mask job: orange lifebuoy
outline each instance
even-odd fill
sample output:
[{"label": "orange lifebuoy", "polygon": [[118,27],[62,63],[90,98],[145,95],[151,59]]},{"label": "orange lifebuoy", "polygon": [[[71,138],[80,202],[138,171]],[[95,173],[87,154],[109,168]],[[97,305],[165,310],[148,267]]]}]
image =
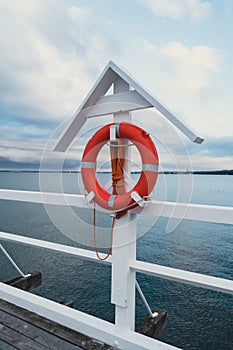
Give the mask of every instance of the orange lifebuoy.
[{"label": "orange lifebuoy", "polygon": [[[140,197],[146,197],[151,193],[156,183],[158,172],[158,163],[159,163],[157,150],[149,134],[139,127],[130,123],[123,122],[119,123],[112,123],[105,126],[98,130],[92,137],[87,144],[84,151],[82,159],[81,170],[82,178],[84,186],[88,193],[92,191],[95,193],[94,202],[105,209],[115,211],[119,211],[137,206],[135,202],[131,197],[132,192],[137,192]],[[142,169],[141,174],[137,183],[130,191],[120,195],[113,195],[106,191],[99,183],[96,176],[96,162],[98,154],[101,149],[110,139],[110,126],[115,125],[117,138],[121,138],[129,140],[136,146],[141,156],[142,162]]]}]

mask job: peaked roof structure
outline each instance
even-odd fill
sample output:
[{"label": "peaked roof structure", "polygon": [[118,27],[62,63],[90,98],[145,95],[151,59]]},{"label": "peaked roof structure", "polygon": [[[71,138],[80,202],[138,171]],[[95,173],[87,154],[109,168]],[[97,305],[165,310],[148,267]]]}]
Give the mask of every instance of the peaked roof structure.
[{"label": "peaked roof structure", "polygon": [[[122,112],[154,107],[168,120],[192,141],[196,143],[202,143],[204,139],[195,134],[189,127],[182,122],[160,102],[154,97],[134,79],[131,75],[111,61],[109,62],[84,100],[81,104],[73,118],[54,148],[54,151],[59,151],[64,152],[71,143],[88,118]],[[117,82],[118,82],[117,86],[122,85],[127,86],[128,91],[120,92],[115,89],[113,95],[105,95],[111,86]]]}]

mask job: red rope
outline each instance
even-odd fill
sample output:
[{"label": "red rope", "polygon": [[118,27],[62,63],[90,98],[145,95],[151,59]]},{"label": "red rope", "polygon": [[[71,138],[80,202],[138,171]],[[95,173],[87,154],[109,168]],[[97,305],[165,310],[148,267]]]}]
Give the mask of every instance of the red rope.
[{"label": "red rope", "polygon": [[106,256],[102,258],[99,254],[98,248],[97,248],[96,231],[96,210],[94,206],[93,224],[94,228],[94,246],[97,258],[102,261],[107,260],[110,255],[112,251],[113,239],[113,234],[115,222],[115,216],[112,221],[111,234],[110,242],[110,246],[108,252]]},{"label": "red rope", "polygon": [[110,144],[111,165],[112,167],[112,194],[115,195],[120,195],[125,193],[126,192],[125,188],[124,179],[124,170],[125,154],[126,142],[120,139],[116,139],[115,141],[111,141]]},{"label": "red rope", "polygon": [[[110,144],[111,165],[112,167],[112,194],[115,195],[121,195],[125,193],[126,193],[126,191],[124,179],[124,171],[125,155],[125,151],[127,146],[127,142],[128,141],[117,138],[115,141],[111,141]],[[118,219],[122,217],[122,216],[126,214],[127,210],[123,210],[116,213],[116,218]]]},{"label": "red rope", "polygon": [[[120,139],[116,139],[115,141],[111,141],[110,144],[111,166],[112,166],[112,195],[120,195],[126,193],[125,185],[124,180],[124,173],[125,151],[125,147],[128,146],[126,142]],[[104,258],[100,257],[97,246],[96,233],[96,210],[94,206],[93,220],[94,232],[94,246],[97,258],[102,261],[106,260],[110,255],[112,251],[113,239],[113,235],[115,220],[123,216],[127,211],[126,209],[116,213],[116,217],[113,218],[112,223],[111,231],[110,246],[107,254]]]}]

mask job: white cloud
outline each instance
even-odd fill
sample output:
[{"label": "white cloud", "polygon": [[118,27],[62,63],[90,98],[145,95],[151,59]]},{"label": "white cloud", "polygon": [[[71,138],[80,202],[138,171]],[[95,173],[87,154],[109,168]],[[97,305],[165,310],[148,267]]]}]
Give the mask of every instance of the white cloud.
[{"label": "white cloud", "polygon": [[[22,104],[25,106],[29,105],[37,108],[44,113],[45,117],[49,115],[51,119],[63,119],[67,116],[72,114],[79,103],[80,100],[85,94],[88,89],[90,83],[90,79],[85,70],[85,65],[76,57],[71,54],[63,55],[58,48],[48,43],[35,34],[34,37],[34,49],[39,58],[41,69],[34,69],[23,72],[18,72],[17,80],[20,87],[18,94],[12,97],[13,102]],[[81,80],[83,84],[79,84]]]},{"label": "white cloud", "polygon": [[[231,70],[227,70],[225,52],[219,49],[205,45],[188,45],[184,43],[176,41],[169,42],[163,45],[158,45],[158,41],[153,42],[147,38],[140,39],[136,48],[142,52],[141,62],[144,64],[137,63],[135,66],[128,64],[132,72],[139,81],[145,86],[175,114],[177,118],[186,123],[198,134],[206,139],[211,136],[231,136],[233,128],[231,95],[232,89],[232,74]],[[149,118],[145,115],[145,111],[140,111],[143,118],[143,122],[149,129],[157,127],[158,122],[158,118]],[[163,122],[167,123],[163,117]]]},{"label": "white cloud", "polygon": [[2,157],[4,157],[9,160],[15,162],[29,162],[29,163],[37,161],[39,162],[41,157],[41,152],[33,151],[35,150],[26,149],[12,148],[2,148],[0,147],[1,158]]},{"label": "white cloud", "polygon": [[71,19],[75,24],[79,26],[84,25],[87,21],[89,17],[91,14],[91,8],[89,7],[85,7],[81,8],[76,6],[73,6],[68,9],[68,12]]},{"label": "white cloud", "polygon": [[220,51],[216,49],[203,45],[188,47],[180,42],[172,42],[158,50],[159,54],[166,65],[166,74],[165,72],[163,81],[165,85],[170,87],[170,89],[176,89],[183,95],[190,98],[195,98],[205,89],[209,86],[211,79],[211,75],[215,72],[220,70],[222,59]]},{"label": "white cloud", "polygon": [[158,50],[156,46],[149,42],[150,41],[144,38],[142,38],[142,44],[145,51],[150,54],[157,52],[157,50]]},{"label": "white cloud", "polygon": [[[132,10],[131,22],[129,27],[127,13],[122,14],[122,18],[116,19],[117,12],[113,14],[111,6],[102,11],[101,5],[92,8],[85,6],[71,6],[71,1],[63,0],[50,0],[46,3],[42,0],[24,0],[18,1],[0,0],[0,19],[1,23],[0,40],[1,49],[0,62],[0,99],[4,121],[1,127],[3,136],[7,135],[9,143],[1,138],[3,152],[6,157],[22,160],[39,159],[39,155],[48,133],[46,120],[62,120],[72,115],[101,71],[107,60],[112,59],[123,66],[155,94],[173,109],[176,115],[189,124],[201,134],[220,135],[232,135],[232,110],[231,106],[232,86],[231,67],[223,66],[223,53],[217,49],[204,44],[203,34],[195,33],[195,37],[190,34],[189,43],[200,43],[188,45],[177,41],[173,26],[177,23],[171,20],[168,26],[161,27],[165,35],[159,35],[157,26],[152,23],[149,29],[144,17],[138,24],[136,12],[142,10],[139,6]],[[140,0],[158,15],[175,19],[186,18],[196,21],[206,18],[211,9],[210,3],[203,0]],[[166,127],[171,125],[163,118],[156,115],[153,120],[146,115],[145,111],[140,111],[143,126],[170,141],[169,146],[173,150],[178,137],[173,129],[166,133]],[[154,34],[154,43],[147,39],[142,42],[139,36],[147,36],[150,29],[150,37]],[[227,46],[225,53],[230,56],[224,60],[231,62],[231,54]],[[213,18],[209,19],[207,31],[214,25]],[[169,38],[167,44],[160,46],[162,38]],[[86,125],[90,127],[98,121],[89,120]],[[26,144],[19,143],[21,139],[32,139]],[[165,127],[160,128],[160,118]],[[116,6],[125,7],[119,1]],[[102,118],[101,123],[110,120]],[[17,143],[21,151],[17,153]],[[228,5],[232,4],[232,0],[228,0]],[[212,163],[210,158],[205,161]],[[19,117],[18,124],[14,122]],[[186,37],[185,26],[183,32]],[[19,140],[13,143],[14,138]],[[74,158],[80,153],[76,152]],[[42,124],[37,120],[42,119]],[[224,49],[224,41],[221,47]],[[121,51],[119,56],[119,45]]]},{"label": "white cloud", "polygon": [[[31,1],[27,0],[21,0],[20,4],[2,0],[0,4],[0,18],[1,22],[0,41],[1,50],[0,61],[0,70],[1,80],[0,84],[1,94],[1,102],[13,104],[42,112],[39,119],[46,119],[61,120],[72,115],[92,85],[92,74],[99,70],[107,61],[108,50],[114,50],[111,38],[98,27],[98,21],[89,7],[69,6],[65,0],[61,0],[57,8],[57,1],[51,0],[44,7],[44,1],[40,0]],[[30,119],[38,119],[38,114],[33,113],[26,117]]]},{"label": "white cloud", "polygon": [[224,55],[221,50],[205,45],[199,45],[189,46],[177,41],[170,42],[162,46],[156,46],[146,39],[142,39],[140,43],[143,47],[145,68],[142,72],[144,76],[148,77],[145,83],[156,94],[168,104],[177,105],[178,100],[182,103],[188,102],[193,104],[197,102],[202,103],[203,98],[212,96],[212,94],[216,94],[215,88],[222,88],[221,84],[216,86],[217,79],[221,77],[224,66]]},{"label": "white cloud", "polygon": [[[229,84],[230,71],[228,78],[224,72],[225,55],[221,50],[205,45],[197,45],[189,46],[179,42],[170,42],[163,46],[156,46],[145,40],[143,41],[145,56],[145,69],[143,73],[148,75],[149,79],[145,84],[161,99],[176,116],[188,124],[198,133],[205,138],[211,135],[228,136],[232,135],[231,99],[229,93],[233,89]],[[156,67],[153,70],[148,67]]]},{"label": "white cloud", "polygon": [[[89,81],[84,68],[77,56],[72,53],[64,53],[56,46],[50,43],[48,38],[43,35],[36,24],[42,20],[39,9],[40,1],[30,2],[25,0],[20,2],[20,6],[14,6],[9,2],[3,2],[0,6],[1,10],[7,12],[7,16],[2,18],[2,29],[0,35],[1,54],[0,59],[0,63],[2,79],[2,84],[6,83],[11,85],[11,89],[3,91],[1,99],[8,103],[12,103],[31,108],[41,110],[41,118],[47,118],[58,119],[74,112],[75,103],[86,90],[86,85]],[[80,86],[80,79],[84,83]]]},{"label": "white cloud", "polygon": [[205,170],[210,169],[214,170],[219,169],[232,169],[232,157],[215,157],[215,153],[214,155],[213,153],[208,156],[205,155],[200,153],[194,156],[192,156],[192,159],[193,169],[198,170]]},{"label": "white cloud", "polygon": [[195,0],[141,0],[141,2],[148,6],[156,15],[164,17],[170,17],[176,19],[180,18],[187,15],[194,21],[198,21],[204,19],[209,14],[211,6],[209,2],[205,1]]},{"label": "white cloud", "polygon": [[43,149],[45,142],[41,140],[34,140],[33,145],[31,141],[32,140],[12,140],[1,138],[0,144],[0,148],[3,149],[15,149],[28,150],[28,149],[41,152],[41,149]]}]

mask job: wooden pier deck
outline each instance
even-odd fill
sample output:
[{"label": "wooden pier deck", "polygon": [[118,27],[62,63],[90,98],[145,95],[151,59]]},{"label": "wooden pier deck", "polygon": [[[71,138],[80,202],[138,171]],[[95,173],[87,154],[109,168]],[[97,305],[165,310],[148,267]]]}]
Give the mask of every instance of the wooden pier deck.
[{"label": "wooden pier deck", "polygon": [[89,350],[109,350],[113,348],[90,338],[84,335],[69,329],[29,311],[7,302],[0,299],[0,349],[3,350],[49,350],[80,350],[84,349]]}]

